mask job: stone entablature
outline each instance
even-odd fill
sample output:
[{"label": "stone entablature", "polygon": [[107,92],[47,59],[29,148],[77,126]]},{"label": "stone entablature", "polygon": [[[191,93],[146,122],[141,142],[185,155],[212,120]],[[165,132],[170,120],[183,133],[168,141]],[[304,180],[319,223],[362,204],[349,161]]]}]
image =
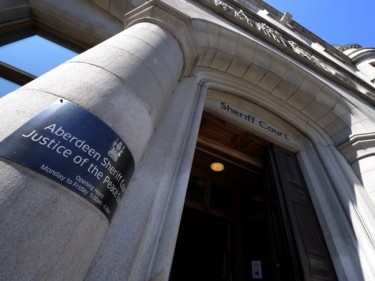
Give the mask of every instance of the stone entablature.
[{"label": "stone entablature", "polygon": [[281,33],[267,23],[263,22],[255,16],[244,10],[232,3],[219,0],[199,0],[203,3],[211,7],[222,15],[247,28],[247,30],[259,33],[266,38],[267,41],[277,47],[291,54],[295,58],[301,60],[305,64],[307,63],[328,78],[337,82],[349,89],[356,92],[356,94],[365,99],[374,105],[375,103],[375,97],[374,88],[367,82],[356,76],[333,62],[328,63],[326,59],[321,58],[317,52],[300,42],[296,42],[298,39],[290,37]]}]

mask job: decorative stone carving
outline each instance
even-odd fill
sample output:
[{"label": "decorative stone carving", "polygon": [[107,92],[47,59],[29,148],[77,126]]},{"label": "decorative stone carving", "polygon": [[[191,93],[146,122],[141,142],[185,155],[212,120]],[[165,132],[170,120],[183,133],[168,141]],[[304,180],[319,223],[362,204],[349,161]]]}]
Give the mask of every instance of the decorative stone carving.
[{"label": "decorative stone carving", "polygon": [[292,40],[285,35],[281,34],[264,22],[262,22],[257,18],[237,7],[232,3],[227,3],[221,0],[207,0],[213,2],[215,6],[221,9],[226,14],[243,22],[252,29],[262,33],[269,38],[287,48],[292,49],[295,53],[304,58],[307,59],[321,69],[332,75],[350,87],[356,89],[360,95],[370,100],[374,103],[375,101],[373,94],[368,91],[364,91],[363,84],[362,82],[357,82],[344,73],[336,71],[337,67],[333,67],[323,61],[306,48]]}]

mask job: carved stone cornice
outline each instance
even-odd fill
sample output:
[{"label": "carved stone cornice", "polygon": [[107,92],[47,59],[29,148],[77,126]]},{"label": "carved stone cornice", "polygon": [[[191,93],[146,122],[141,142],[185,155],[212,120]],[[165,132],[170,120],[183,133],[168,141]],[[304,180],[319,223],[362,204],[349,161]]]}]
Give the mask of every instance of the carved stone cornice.
[{"label": "carved stone cornice", "polygon": [[277,48],[287,53],[297,60],[306,65],[308,65],[313,69],[324,76],[353,92],[373,105],[375,105],[375,94],[374,87],[335,63],[322,56],[309,46],[295,38],[288,35],[277,30],[272,24],[264,22],[256,15],[242,9],[238,6],[230,1],[216,0],[198,0],[226,18],[246,29],[247,31],[260,37]]}]

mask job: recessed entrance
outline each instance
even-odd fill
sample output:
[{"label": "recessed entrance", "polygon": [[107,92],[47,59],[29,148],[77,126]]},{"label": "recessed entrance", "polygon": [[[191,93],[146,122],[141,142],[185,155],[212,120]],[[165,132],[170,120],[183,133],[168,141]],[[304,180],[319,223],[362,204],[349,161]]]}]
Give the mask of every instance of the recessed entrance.
[{"label": "recessed entrance", "polygon": [[[292,196],[279,185],[275,183],[275,179],[270,179],[269,166],[265,162],[268,143],[205,112],[202,120],[197,148],[195,154],[189,183],[169,281],[209,281],[286,280],[291,281],[312,280],[316,277],[323,277],[327,280],[335,280],[330,261],[322,260],[327,256],[321,252],[326,249],[316,220],[311,214],[315,215],[309,200],[307,189],[299,190],[299,196],[304,195],[303,200],[298,201],[298,212],[290,211],[289,207],[294,204]],[[221,171],[215,171],[209,167],[215,162],[223,165]],[[303,216],[311,218],[311,223],[299,219]],[[291,175],[296,173],[291,163]],[[286,225],[292,225],[292,231],[286,227]],[[315,266],[310,262],[315,261]]]},{"label": "recessed entrance", "polygon": [[[170,279],[181,281],[216,280],[275,280],[272,264],[275,258],[273,254],[271,225],[269,221],[267,192],[264,183],[263,158],[267,142],[261,140],[208,114],[204,114],[200,131],[198,146],[196,150],[183,213]],[[211,164],[216,162],[223,165],[223,171],[215,171],[210,168]]]},{"label": "recessed entrance", "polygon": [[[170,280],[196,280],[251,280],[255,279],[272,280],[271,264],[272,258],[271,236],[268,219],[266,198],[262,174],[237,165],[198,149],[195,155],[194,168],[191,175],[187,193],[185,207],[181,223],[178,241]],[[225,167],[224,171],[216,172],[209,169],[210,163],[221,160]]]}]

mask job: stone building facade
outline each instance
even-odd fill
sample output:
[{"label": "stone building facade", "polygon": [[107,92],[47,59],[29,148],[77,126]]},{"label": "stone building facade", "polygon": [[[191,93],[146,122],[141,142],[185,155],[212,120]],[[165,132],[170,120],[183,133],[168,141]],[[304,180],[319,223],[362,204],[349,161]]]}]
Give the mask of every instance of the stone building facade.
[{"label": "stone building facade", "polygon": [[[373,48],[363,48],[358,45],[332,46],[293,21],[288,13],[283,14],[261,1],[227,0],[123,0],[13,0],[0,3],[0,28],[3,35],[31,26],[36,26],[88,50],[0,99],[0,230],[0,280],[186,280],[233,280],[375,280],[375,110],[375,53]],[[223,161],[232,173],[225,177],[203,170],[200,165],[212,158]],[[200,257],[207,258],[207,263],[198,271]],[[251,186],[256,186],[259,193],[252,196]],[[192,252],[182,246],[196,247]]]}]

